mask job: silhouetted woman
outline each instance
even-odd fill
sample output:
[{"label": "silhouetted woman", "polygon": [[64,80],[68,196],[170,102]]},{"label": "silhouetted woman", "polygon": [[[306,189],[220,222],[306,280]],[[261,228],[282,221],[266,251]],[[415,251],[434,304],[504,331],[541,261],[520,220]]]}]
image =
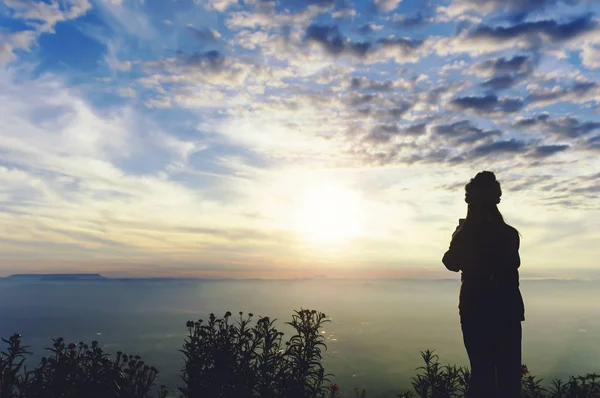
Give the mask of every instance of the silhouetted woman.
[{"label": "silhouetted woman", "polygon": [[520,265],[519,248],[520,241],[518,231],[506,223],[497,207],[502,193],[500,185],[493,172],[485,171],[476,175],[465,187],[468,210],[466,220],[461,219],[452,239],[449,250],[445,254],[442,261],[450,271],[462,271],[459,310],[464,343],[471,363],[471,387],[468,398],[517,398],[521,396],[521,323],[524,319],[524,306],[519,287],[518,269]]}]

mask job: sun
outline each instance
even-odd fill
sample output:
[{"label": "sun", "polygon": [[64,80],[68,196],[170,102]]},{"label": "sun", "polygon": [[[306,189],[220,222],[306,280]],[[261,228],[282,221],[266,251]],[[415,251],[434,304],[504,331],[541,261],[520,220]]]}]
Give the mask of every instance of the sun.
[{"label": "sun", "polygon": [[358,193],[333,184],[326,184],[322,183],[309,186],[294,199],[293,212],[293,227],[303,240],[316,244],[330,245],[348,243],[363,232],[363,207],[361,199]]}]

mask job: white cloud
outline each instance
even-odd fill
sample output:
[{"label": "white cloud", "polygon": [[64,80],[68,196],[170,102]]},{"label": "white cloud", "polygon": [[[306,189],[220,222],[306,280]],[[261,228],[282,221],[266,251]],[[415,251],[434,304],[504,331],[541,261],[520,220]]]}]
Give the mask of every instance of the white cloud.
[{"label": "white cloud", "polygon": [[269,29],[278,28],[286,26],[296,28],[308,25],[317,15],[327,12],[328,8],[315,5],[310,5],[305,9],[296,13],[292,13],[287,10],[278,14],[274,13],[269,14],[260,12],[252,12],[244,11],[229,13],[226,22],[227,29],[236,30],[247,28],[252,29],[260,27]]},{"label": "white cloud", "polygon": [[106,44],[107,51],[104,57],[104,60],[110,69],[125,72],[130,70],[132,66],[132,61],[121,61],[119,58],[120,48],[121,46],[119,42],[112,40],[108,41],[104,40]]},{"label": "white cloud", "polygon": [[48,2],[25,0],[4,0],[4,2],[9,8],[13,9],[15,17],[26,20],[31,25],[37,27],[39,31],[44,32],[54,33],[54,26],[58,23],[77,18],[83,15],[93,7],[88,0],[64,0],[59,2],[58,0],[51,0]]},{"label": "white cloud", "polygon": [[[191,155],[206,148],[202,142],[192,139],[185,140],[164,131],[128,107],[99,112],[81,98],[76,90],[68,89],[57,76],[45,75],[33,80],[21,75],[16,83],[14,72],[0,71],[0,118],[4,121],[0,126],[2,161],[0,168],[0,198],[6,211],[0,213],[0,247],[15,249],[33,241],[59,249],[64,247],[88,257],[93,256],[96,250],[110,246],[113,254],[123,258],[160,252],[195,252],[203,248],[219,251],[219,245],[227,244],[231,247],[231,233],[248,224],[239,214],[241,210],[205,186],[191,187],[171,179],[170,172],[185,172]],[[225,182],[218,186],[219,191],[233,189]],[[220,225],[227,225],[232,232],[220,231]],[[239,234],[237,245],[244,241],[243,234]],[[266,235],[256,239],[264,241],[269,239]],[[245,211],[254,211],[249,203]],[[62,255],[46,252],[46,256]]]},{"label": "white cloud", "polygon": [[0,43],[0,66],[7,64],[16,60],[17,58],[13,51],[13,47],[11,44],[7,43]]},{"label": "white cloud", "polygon": [[136,91],[131,87],[122,87],[117,90],[118,95],[119,95],[126,98],[136,98],[137,96]]},{"label": "white cloud", "polygon": [[374,0],[374,4],[375,4],[377,8],[385,12],[390,12],[396,9],[402,1],[403,0]]},{"label": "white cloud", "polygon": [[581,60],[583,65],[591,69],[595,69],[600,68],[600,49],[597,47],[590,44],[586,44],[588,45],[584,45],[580,54]]},{"label": "white cloud", "polygon": [[14,51],[17,50],[21,50],[29,52],[30,48],[37,37],[38,33],[34,31],[19,31],[21,32],[7,33],[0,33],[0,66],[17,60],[18,58]]},{"label": "white cloud", "polygon": [[205,7],[210,10],[216,10],[222,12],[223,12],[234,6],[238,4],[238,0],[202,0]]},{"label": "white cloud", "polygon": [[352,8],[343,8],[332,13],[332,17],[335,19],[346,18],[353,18],[357,16],[358,16],[358,14],[356,10]]},{"label": "white cloud", "polygon": [[99,0],[95,4],[100,5],[99,9],[105,16],[104,22],[110,26],[112,30],[121,35],[125,32],[147,40],[157,36],[157,32],[152,23],[148,14],[141,10],[137,4],[133,2],[114,2],[111,0]]}]

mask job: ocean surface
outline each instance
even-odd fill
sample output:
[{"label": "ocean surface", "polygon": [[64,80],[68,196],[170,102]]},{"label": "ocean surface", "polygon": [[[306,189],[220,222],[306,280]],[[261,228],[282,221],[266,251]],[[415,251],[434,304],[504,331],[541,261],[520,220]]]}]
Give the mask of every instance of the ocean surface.
[{"label": "ocean surface", "polygon": [[[457,310],[459,280],[231,280],[217,281],[193,280],[28,281],[0,279],[0,336],[6,337],[18,331],[38,359],[51,344],[51,338],[60,336],[71,342],[98,340],[105,350],[112,353],[120,350],[141,355],[146,362],[155,365],[160,371],[160,381],[173,389],[178,385],[182,359],[178,351],[186,335],[185,321],[206,318],[211,311],[220,316],[229,311],[236,315],[239,311],[278,318],[283,331],[290,335],[283,323],[291,318],[294,309],[307,308],[322,311],[333,319],[325,328],[328,349],[325,362],[326,371],[335,375],[331,380],[341,385],[343,396],[351,398],[355,387],[367,389],[369,398],[391,397],[410,388],[410,379],[421,364],[419,352],[427,348],[435,349],[442,363],[468,364],[462,341]],[[545,280],[524,280],[521,285],[526,307],[526,320],[523,325],[523,359],[533,373],[547,379],[583,373],[600,372],[600,283],[587,281]]]}]

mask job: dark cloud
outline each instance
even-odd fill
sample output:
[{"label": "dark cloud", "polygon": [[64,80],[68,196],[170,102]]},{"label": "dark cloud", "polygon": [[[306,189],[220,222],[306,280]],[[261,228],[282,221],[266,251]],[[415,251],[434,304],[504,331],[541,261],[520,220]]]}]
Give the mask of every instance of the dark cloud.
[{"label": "dark cloud", "polygon": [[384,124],[375,126],[365,138],[368,141],[372,142],[385,143],[390,141],[393,136],[397,135],[401,131],[400,127],[396,124]]},{"label": "dark cloud", "polygon": [[425,134],[427,125],[427,123],[420,123],[416,124],[410,125],[404,129],[404,132],[409,135],[421,135]]},{"label": "dark cloud", "polygon": [[522,141],[514,139],[510,139],[483,144],[477,147],[470,153],[471,157],[482,157],[497,154],[506,154],[508,153],[513,154],[525,152],[527,149],[527,144]]},{"label": "dark cloud", "polygon": [[[402,137],[413,137],[425,134],[427,124],[425,123],[410,125],[400,125],[397,123],[389,122],[379,124],[372,128],[364,138],[364,141],[376,144],[385,144],[390,142],[392,138],[397,136]],[[402,146],[406,146],[406,144],[395,143],[395,150]]]},{"label": "dark cloud", "polygon": [[534,69],[534,62],[532,58],[524,55],[518,55],[511,58],[493,58],[482,62],[475,66],[477,70],[487,75],[491,75],[491,78],[481,84],[484,87],[496,90],[501,90],[510,88],[521,82],[531,75]]},{"label": "dark cloud", "polygon": [[205,67],[212,70],[218,70],[222,68],[225,62],[225,58],[219,51],[215,50],[204,52],[197,52],[192,54],[188,56],[186,60],[188,65],[198,67]]},{"label": "dark cloud", "polygon": [[585,148],[590,150],[599,151],[600,151],[600,135],[597,135],[586,140],[585,144]]},{"label": "dark cloud", "polygon": [[492,78],[480,84],[484,87],[489,88],[493,90],[500,90],[507,89],[513,86],[522,79],[520,79],[513,75],[500,75]]},{"label": "dark cloud", "polygon": [[480,38],[489,39],[495,41],[502,41],[520,38],[524,38],[533,39],[540,35],[546,36],[555,43],[572,39],[582,34],[596,29],[598,24],[593,20],[591,14],[576,18],[564,24],[552,19],[532,22],[525,22],[506,27],[502,26],[497,27],[493,27],[486,25],[480,25],[468,33],[468,38]]},{"label": "dark cloud", "polygon": [[392,90],[393,86],[393,82],[388,80],[383,82],[378,81],[369,79],[363,76],[359,77],[353,77],[350,82],[350,87],[355,90],[364,90],[382,92],[386,92]]},{"label": "dark cloud", "polygon": [[511,58],[505,58],[505,57],[489,59],[478,64],[476,68],[483,70],[490,70],[493,74],[502,73],[522,73],[531,70],[533,64],[531,58],[525,55],[518,55]]},{"label": "dark cloud", "polygon": [[585,82],[577,82],[569,87],[556,87],[551,89],[539,88],[531,91],[526,99],[528,103],[544,105],[548,105],[556,102],[565,101],[578,101],[576,102],[591,100],[590,95],[592,95],[598,91],[599,87],[598,83],[591,81]]},{"label": "dark cloud", "polygon": [[380,39],[376,42],[383,48],[398,48],[403,50],[406,52],[419,48],[423,43],[423,41],[416,40],[407,38],[383,38],[385,39]]},{"label": "dark cloud", "polygon": [[352,106],[353,107],[364,105],[370,103],[379,97],[378,96],[377,94],[362,94],[352,93],[348,95],[346,95],[348,104]]},{"label": "dark cloud", "polygon": [[385,50],[397,50],[396,56],[409,55],[422,46],[423,41],[415,40],[407,38],[398,38],[390,37],[373,41],[355,42],[344,36],[337,25],[321,25],[313,24],[308,27],[304,38],[307,43],[316,43],[322,47],[327,53],[333,56],[349,55],[359,58],[364,58],[369,55],[375,55],[378,51]]},{"label": "dark cloud", "polygon": [[450,105],[457,109],[466,110],[472,110],[479,113],[514,113],[520,111],[524,106],[524,102],[517,98],[507,98],[509,97],[499,98],[493,94],[489,94],[484,96],[468,96],[456,98],[451,101]]},{"label": "dark cloud", "polygon": [[492,9],[498,11],[502,11],[511,12],[514,19],[521,19],[530,12],[536,10],[542,10],[548,7],[554,6],[560,3],[573,5],[582,3],[591,2],[591,0],[460,0],[461,3],[466,3],[481,9]]},{"label": "dark cloud", "polygon": [[468,120],[463,120],[448,124],[437,125],[432,128],[432,131],[435,135],[449,139],[455,144],[472,143],[477,142],[490,137],[499,135],[502,133],[498,130],[484,130],[476,127]]},{"label": "dark cloud", "polygon": [[565,151],[571,147],[568,145],[542,145],[537,147],[532,151],[527,155],[534,158],[544,158]]},{"label": "dark cloud", "polygon": [[600,122],[581,122],[577,117],[569,116],[558,118],[553,118],[549,115],[543,112],[535,117],[522,119],[516,122],[513,126],[516,128],[524,129],[539,130],[544,132],[548,131],[565,137],[576,138],[586,135],[591,132],[600,128]]},{"label": "dark cloud", "polygon": [[331,55],[338,56],[345,53],[361,57],[364,57],[373,44],[366,42],[353,42],[343,36],[337,26],[320,25],[312,24],[307,29],[305,39],[306,41],[320,44],[326,52]]},{"label": "dark cloud", "polygon": [[402,28],[413,28],[425,25],[432,22],[434,18],[425,16],[420,12],[410,16],[406,15],[394,15],[391,19],[395,27]]}]

